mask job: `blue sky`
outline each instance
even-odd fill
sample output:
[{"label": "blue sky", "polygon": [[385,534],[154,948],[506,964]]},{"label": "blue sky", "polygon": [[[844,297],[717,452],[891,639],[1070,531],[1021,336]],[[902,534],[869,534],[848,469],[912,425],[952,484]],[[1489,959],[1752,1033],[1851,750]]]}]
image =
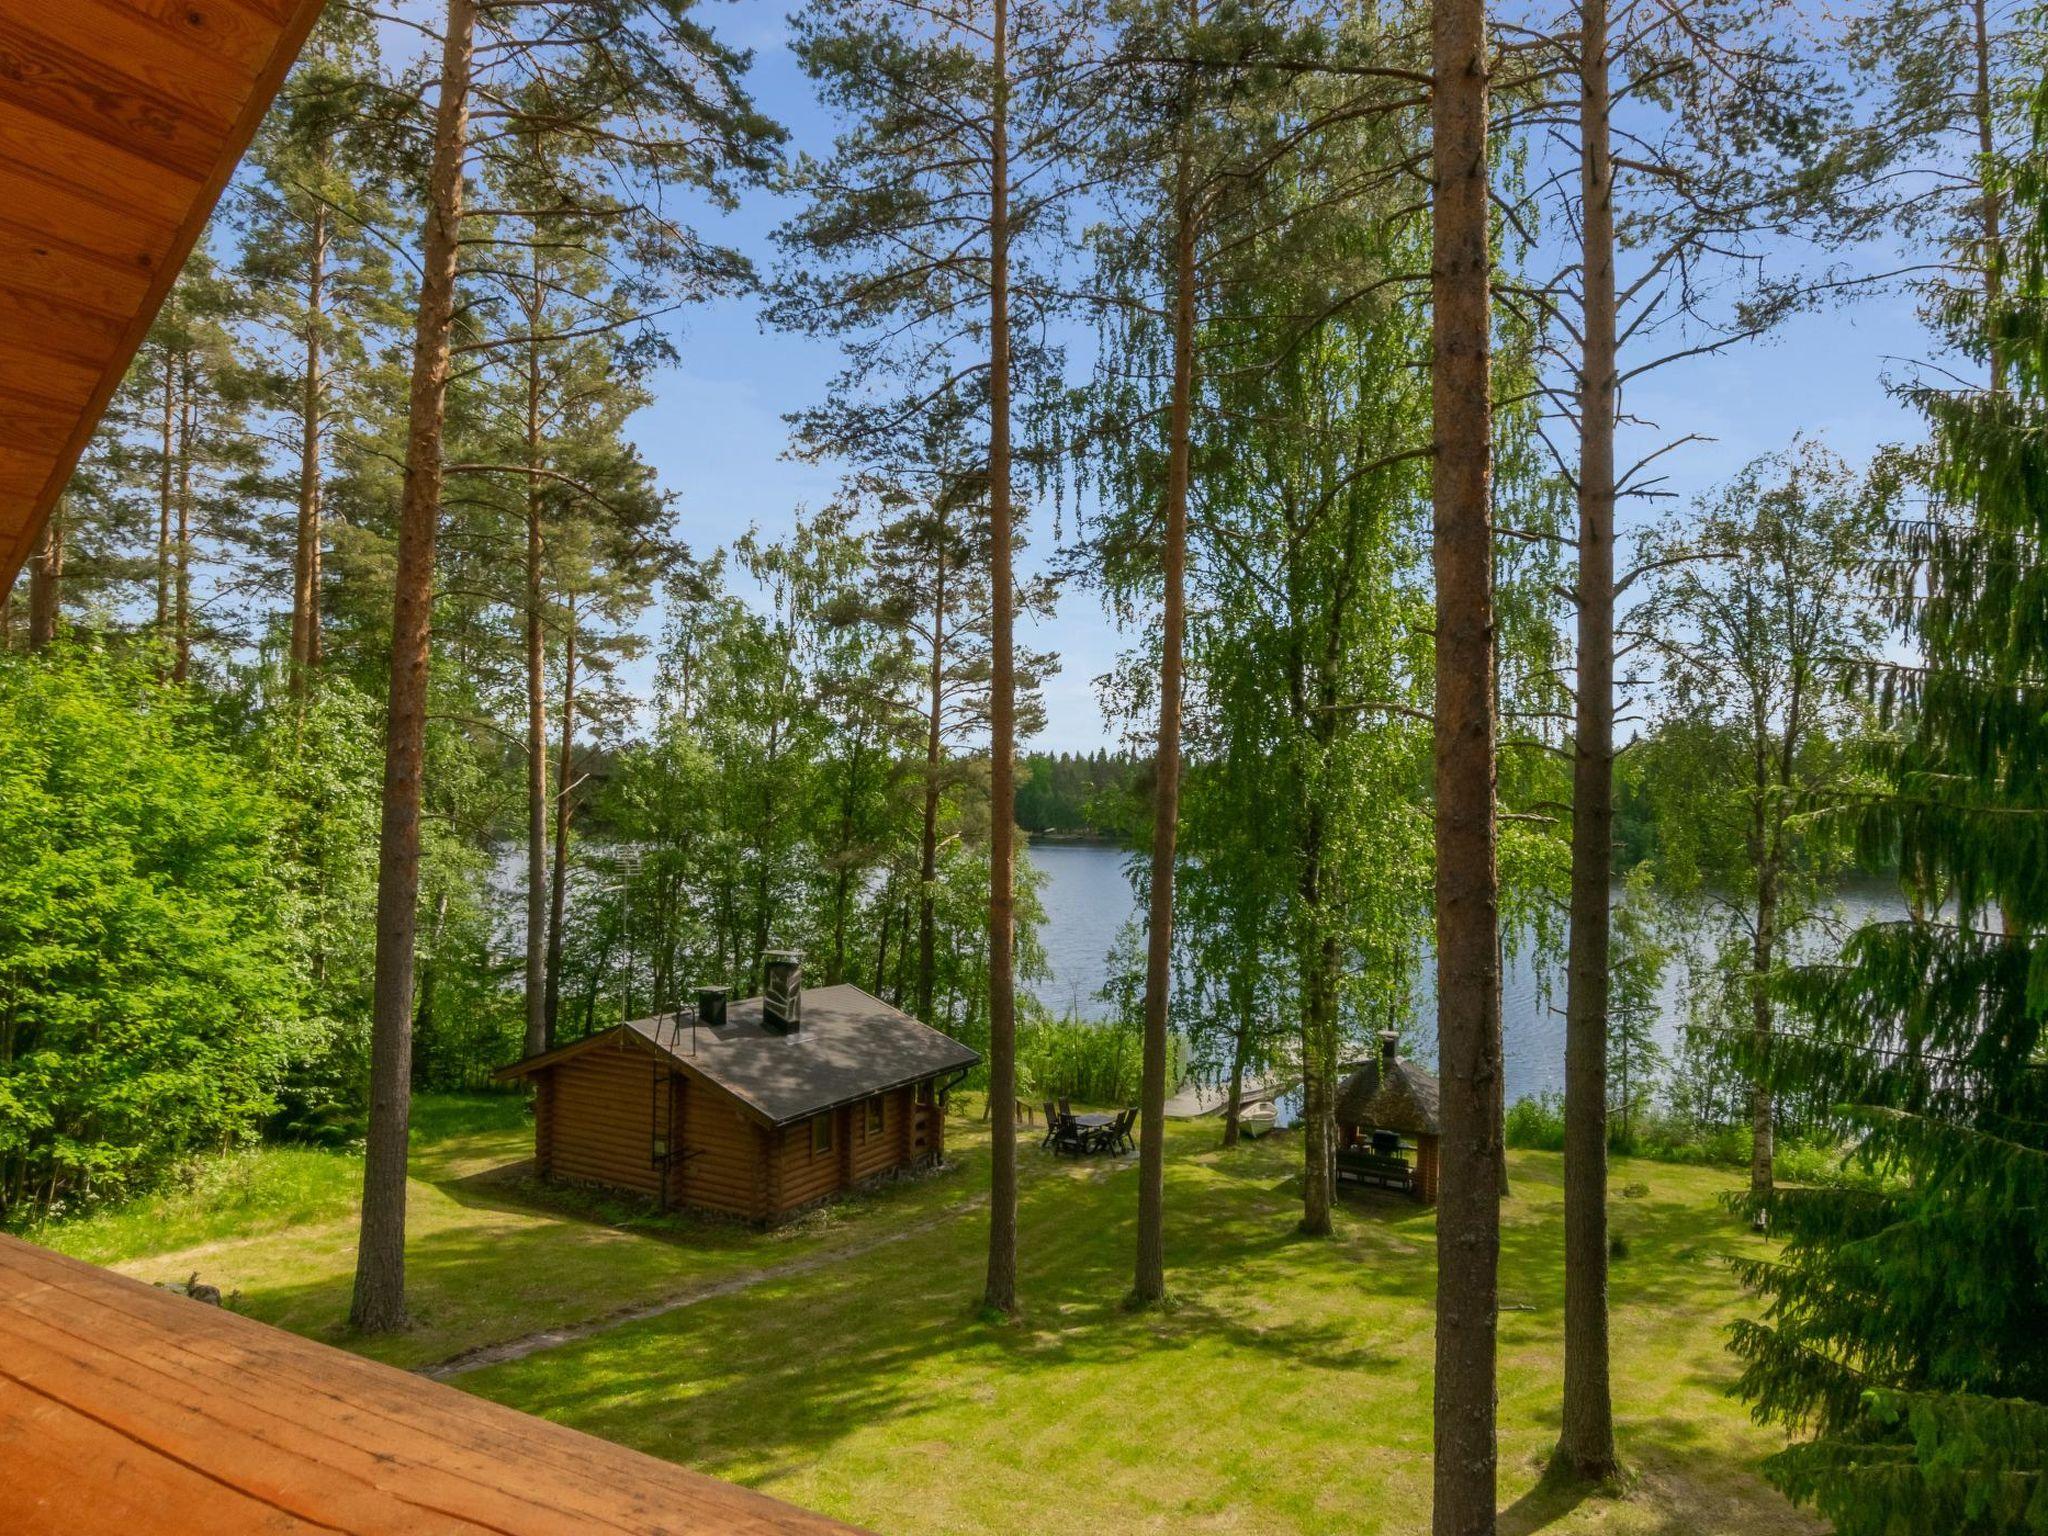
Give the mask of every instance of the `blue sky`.
[{"label": "blue sky", "polygon": [[[1659,371],[1634,390],[1627,404],[1669,436],[1695,432],[1713,440],[1680,449],[1666,460],[1667,488],[1688,497],[1711,487],[1757,455],[1786,447],[1798,432],[1821,438],[1853,462],[1862,462],[1876,446],[1917,436],[1917,420],[1887,396],[1883,381],[1929,349],[1910,299],[1893,292],[1797,319],[1764,341]],[[834,345],[764,329],[753,301],[731,301],[687,312],[674,330],[681,363],[654,383],[658,401],[633,423],[640,449],[679,501],[679,530],[699,552],[727,543],[754,525],[773,535],[790,529],[799,506],[822,504],[837,482],[833,469],[788,460],[783,413],[819,399],[837,365]],[[1053,618],[1019,640],[1063,656],[1062,672],[1046,685],[1048,728],[1029,746],[1083,751],[1116,743],[1095,696],[1094,680],[1109,668],[1121,642],[1093,592],[1070,587]],[[786,0],[736,0],[703,13],[728,40],[755,50],[752,88],[761,107],[789,128],[792,150],[826,151],[832,129],[786,46]],[[750,192],[735,215],[707,220],[704,233],[772,264],[771,230],[788,209],[768,194]],[[1041,508],[1030,525],[1036,557],[1050,553],[1053,518]],[[1656,514],[1646,507],[1624,517]]]}]

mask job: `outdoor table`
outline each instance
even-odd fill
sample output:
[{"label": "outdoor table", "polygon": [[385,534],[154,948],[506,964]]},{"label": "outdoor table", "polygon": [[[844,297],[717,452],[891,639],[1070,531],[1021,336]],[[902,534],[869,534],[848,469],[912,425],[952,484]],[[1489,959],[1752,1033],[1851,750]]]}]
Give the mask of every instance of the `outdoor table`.
[{"label": "outdoor table", "polygon": [[1069,1118],[1078,1129],[1088,1130],[1107,1128],[1115,1123],[1119,1117],[1115,1114],[1090,1113],[1074,1115]]}]

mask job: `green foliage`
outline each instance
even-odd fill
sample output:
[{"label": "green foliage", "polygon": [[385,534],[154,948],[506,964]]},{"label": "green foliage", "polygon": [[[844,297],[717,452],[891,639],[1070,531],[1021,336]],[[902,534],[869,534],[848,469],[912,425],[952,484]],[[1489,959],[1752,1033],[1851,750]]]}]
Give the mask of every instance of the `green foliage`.
[{"label": "green foliage", "polygon": [[1866,843],[1896,848],[1915,911],[1906,921],[1868,926],[1852,939],[1839,967],[1810,970],[1783,983],[1806,1031],[1778,1044],[1777,1077],[1843,1106],[1866,1179],[1789,1195],[1773,1210],[1783,1253],[1738,1266],[1765,1309],[1734,1336],[1753,1410],[1808,1437],[1768,1467],[1784,1489],[1824,1512],[1844,1536],[1939,1530],[1981,1536],[2042,1530],[2048,1491],[2048,1154],[2048,964],[2040,940],[2048,918],[2048,791],[2040,772],[2048,651],[2044,445],[2048,434],[2048,92],[2037,93],[2034,150],[2015,174],[2010,298],[1991,302],[1970,349],[1983,358],[1997,345],[2009,361],[2009,389],[1921,394],[1936,431],[1926,482],[1933,516],[1896,527],[1874,573],[1926,665],[1868,668],[1889,734],[1877,756],[1887,784],[1858,827]]},{"label": "green foliage", "polygon": [[[1134,1020],[1120,1020],[1106,1024],[1075,1020],[1033,1019],[1020,1024],[1018,1032],[1019,1094],[1026,1102],[1063,1098],[1094,1105],[1124,1105],[1136,1102],[1141,1061],[1141,1033]],[[1177,1062],[1169,1061],[1169,1081],[1178,1079]]]},{"label": "green foliage", "polygon": [[1666,1057],[1656,1031],[1660,1010],[1660,983],[1672,949],[1658,930],[1654,899],[1646,878],[1632,878],[1623,899],[1614,906],[1611,985],[1607,1023],[1608,1047],[1609,1136],[1618,1150],[1633,1147],[1638,1124],[1656,1100]]},{"label": "green foliage", "polygon": [[83,653],[44,659],[0,656],[0,735],[10,744],[0,763],[0,1220],[17,1223],[65,1204],[104,1197],[146,1182],[186,1153],[247,1139],[271,1110],[288,1062],[304,1045],[293,986],[287,903],[277,875],[282,810],[214,739],[200,701],[183,689],[158,685],[148,667]]},{"label": "green foliage", "polygon": [[[958,751],[950,729],[928,738],[929,674],[906,664],[906,632],[845,595],[875,585],[869,549],[830,516],[805,522],[787,543],[743,546],[749,570],[769,580],[771,605],[765,614],[727,590],[718,563],[708,561],[674,603],[659,655],[658,715],[650,738],[619,755],[600,808],[618,842],[594,851],[576,878],[562,1036],[689,1000],[696,985],[722,984],[744,996],[758,989],[761,951],[782,946],[804,950],[808,980],[852,982],[901,1006],[913,1006],[918,986],[920,914],[928,900],[933,928],[933,983],[929,1022],[978,1048],[986,1041],[987,783],[985,761]],[[1035,928],[1041,914],[1028,861],[1019,860],[1019,977],[1044,974]],[[927,786],[932,789],[933,880],[921,880]],[[941,754],[936,774],[920,760],[934,747]],[[946,711],[959,697],[948,689],[938,703]]]},{"label": "green foliage", "polygon": [[298,709],[276,709],[260,719],[248,745],[248,757],[279,806],[278,867],[293,956],[292,975],[302,979],[297,1044],[280,1089],[272,1130],[291,1137],[333,1142],[354,1135],[364,1112],[367,1087],[369,992],[374,942],[375,872],[382,766],[375,702],[338,678]]},{"label": "green foliage", "polygon": [[1020,760],[1016,796],[1017,825],[1033,834],[1115,836],[1124,829],[1124,803],[1142,766],[1130,758],[1099,749],[1093,753],[1029,753]]},{"label": "green foliage", "polygon": [[1563,1150],[1565,1133],[1562,1094],[1548,1093],[1518,1100],[1507,1111],[1504,1128],[1507,1145],[1516,1148],[1551,1151]]}]

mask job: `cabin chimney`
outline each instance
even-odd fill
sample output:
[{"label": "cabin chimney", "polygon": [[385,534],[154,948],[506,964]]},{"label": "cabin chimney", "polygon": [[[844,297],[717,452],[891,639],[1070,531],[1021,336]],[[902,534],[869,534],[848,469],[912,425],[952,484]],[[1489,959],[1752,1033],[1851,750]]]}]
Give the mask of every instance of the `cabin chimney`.
[{"label": "cabin chimney", "polygon": [[1383,1077],[1397,1064],[1399,1035],[1397,1031],[1387,1030],[1379,1033],[1380,1049],[1380,1064]]},{"label": "cabin chimney", "polygon": [[711,1027],[722,1026],[726,1021],[726,1013],[728,989],[722,986],[701,986],[696,990],[697,1020],[700,1024]]},{"label": "cabin chimney", "polygon": [[767,951],[763,957],[764,982],[763,989],[763,1022],[788,1033],[801,1029],[802,1017],[801,951]]}]

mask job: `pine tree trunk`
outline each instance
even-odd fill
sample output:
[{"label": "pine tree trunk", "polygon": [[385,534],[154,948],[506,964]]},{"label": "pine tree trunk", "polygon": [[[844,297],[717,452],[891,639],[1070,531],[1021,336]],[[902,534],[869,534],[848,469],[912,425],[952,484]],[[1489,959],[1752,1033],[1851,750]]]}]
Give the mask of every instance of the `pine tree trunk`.
[{"label": "pine tree trunk", "polygon": [[43,652],[55,641],[60,609],[63,541],[60,503],[46,523],[39,542],[29,561],[29,604],[28,647],[33,652]]},{"label": "pine tree trunk", "polygon": [[1619,1471],[1612,1422],[1608,1311],[1607,1154],[1607,1071],[1613,826],[1615,437],[1617,362],[1614,211],[1610,127],[1607,0],[1582,0],[1580,33],[1580,97],[1583,316],[1579,403],[1580,419],[1576,710],[1567,984],[1564,1182],[1565,1325],[1562,1426],[1557,1458],[1576,1478],[1601,1482]]},{"label": "pine tree trunk", "polygon": [[947,576],[943,536],[936,555],[926,738],[926,757],[920,845],[920,879],[917,922],[916,1018],[930,1023],[934,1001],[936,932],[935,901],[938,811],[940,803],[939,775],[943,746],[944,657]]},{"label": "pine tree trunk", "polygon": [[526,512],[524,635],[527,702],[527,803],[525,989],[524,1053],[530,1056],[545,1050],[548,1034],[546,938],[548,929],[547,852],[548,770],[545,707],[545,642],[542,618],[543,578],[542,500],[539,476],[539,315],[531,312],[527,317]]},{"label": "pine tree trunk", "polygon": [[408,436],[396,575],[379,866],[371,1054],[371,1090],[359,1251],[351,1311],[351,1324],[365,1333],[394,1330],[405,1322],[404,1257],[411,1062],[411,1012],[420,856],[420,821],[435,553],[441,497],[442,446],[467,142],[475,0],[448,0],[421,266],[421,285],[410,381]]},{"label": "pine tree trunk", "polygon": [[[1995,314],[2002,298],[2002,201],[1999,180],[1993,165],[1996,151],[1990,29],[1987,0],[1972,0],[1973,37],[1976,77],[1972,106],[1977,128],[1981,186],[1981,238],[1983,242],[1984,286],[1987,314]],[[2004,345],[1995,327],[1986,325],[1992,393],[2001,395],[2006,391],[2008,367]]]},{"label": "pine tree trunk", "polygon": [[1759,869],[1757,920],[1753,946],[1752,1025],[1753,1070],[1751,1092],[1753,1134],[1750,1191],[1753,1198],[1768,1199],[1774,1191],[1774,1106],[1769,1070],[1769,1061],[1773,1027],[1772,1006],[1766,983],[1775,961],[1777,914],[1777,877],[1774,865],[1767,859]]},{"label": "pine tree trunk", "polygon": [[1016,1311],[1017,1249],[1017,1172],[1014,959],[1014,798],[1015,708],[1009,272],[1008,0],[992,0],[991,216],[989,509],[991,528],[991,627],[992,631],[990,807],[989,1006],[991,1137],[990,1237],[984,1303],[1005,1315]]},{"label": "pine tree trunk", "polygon": [[1438,0],[1433,13],[1433,271],[1434,571],[1437,601],[1435,722],[1437,999],[1441,1092],[1433,1530],[1436,1536],[1492,1536],[1497,1516],[1496,1348],[1499,1245],[1499,963],[1495,785],[1496,737],[1492,570],[1487,38],[1485,0]]},{"label": "pine tree trunk", "polygon": [[159,430],[158,521],[156,557],[155,628],[157,642],[160,646],[170,633],[172,577],[172,533],[174,513],[174,438],[176,418],[176,359],[167,353],[165,360]]},{"label": "pine tree trunk", "polygon": [[172,680],[182,683],[189,677],[191,644],[191,531],[192,497],[191,488],[194,366],[188,353],[181,368],[178,443],[178,485],[176,499],[176,530],[173,548],[174,566],[174,625],[175,646]]},{"label": "pine tree trunk", "polygon": [[301,405],[302,448],[296,534],[290,663],[290,683],[294,695],[303,696],[308,689],[318,653],[321,515],[322,335],[327,236],[325,205],[316,202],[310,230],[306,296],[305,368]]},{"label": "pine tree trunk", "polygon": [[571,789],[576,657],[576,617],[573,599],[567,609],[558,781],[556,786],[553,865],[548,921],[543,1013],[544,1025],[543,1049],[556,1046],[560,1005],[570,827],[572,808]]},{"label": "pine tree trunk", "polygon": [[1140,1100],[1138,1231],[1133,1300],[1141,1304],[1162,1300],[1165,1293],[1163,1182],[1172,932],[1181,759],[1185,571],[1196,300],[1196,214],[1193,201],[1191,146],[1183,142],[1176,173],[1175,305],[1164,538],[1161,672],[1151,862]]}]

